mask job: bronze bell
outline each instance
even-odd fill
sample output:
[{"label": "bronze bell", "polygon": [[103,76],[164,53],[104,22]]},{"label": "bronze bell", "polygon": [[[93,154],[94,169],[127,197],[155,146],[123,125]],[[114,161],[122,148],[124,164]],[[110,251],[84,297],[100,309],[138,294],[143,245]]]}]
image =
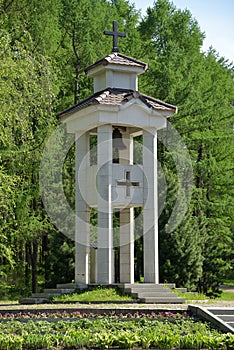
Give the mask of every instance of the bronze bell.
[{"label": "bronze bell", "polygon": [[122,135],[119,129],[118,128],[114,128],[114,129],[112,134],[113,146],[114,149],[120,151],[118,150],[123,150],[127,148],[125,144],[124,144],[122,139]]}]

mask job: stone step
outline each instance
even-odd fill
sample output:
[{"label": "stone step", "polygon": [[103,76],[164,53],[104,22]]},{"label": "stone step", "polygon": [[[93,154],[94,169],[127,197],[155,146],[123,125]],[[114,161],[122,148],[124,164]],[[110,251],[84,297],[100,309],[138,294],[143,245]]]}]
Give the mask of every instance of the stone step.
[{"label": "stone step", "polygon": [[36,298],[30,297],[32,298],[28,297],[30,298],[23,298],[19,299],[19,303],[22,304],[26,305],[37,304],[42,304],[49,303],[50,301],[49,299],[45,298]]},{"label": "stone step", "polygon": [[177,298],[165,297],[166,298],[160,297],[145,297],[140,299],[140,301],[143,303],[147,303],[164,304],[181,304],[185,302],[185,299],[181,298]]},{"label": "stone step", "polygon": [[141,293],[136,293],[138,298],[153,297],[171,298],[176,298],[179,296],[175,293],[167,292],[168,293],[162,292],[164,293],[158,292],[139,292]]},{"label": "stone step", "polygon": [[43,292],[45,293],[52,294],[50,293],[55,294],[59,294],[57,293],[63,294],[67,294],[72,293],[76,290],[71,288],[64,289],[60,288],[55,288],[57,289],[44,289]]},{"label": "stone step", "polygon": [[189,305],[189,310],[197,317],[201,318],[210,322],[223,331],[227,333],[227,332],[234,333],[234,308],[207,308],[193,305]]},{"label": "stone step", "polygon": [[140,300],[141,302],[146,303],[165,303],[163,304],[170,303],[184,303],[186,299],[182,298],[178,298],[178,297],[177,293],[173,293],[170,289],[175,289],[175,284],[155,284],[151,283],[133,284],[126,283],[121,286],[124,291],[126,294],[130,294],[135,298]]},{"label": "stone step", "polygon": [[48,299],[55,296],[59,296],[62,295],[58,292],[59,293],[46,293],[42,292],[44,293],[32,293],[32,298],[44,298]]},{"label": "stone step", "polygon": [[48,303],[52,297],[59,296],[62,294],[67,294],[72,293],[76,290],[73,288],[57,288],[51,289],[53,288],[49,289],[43,289],[45,290],[41,293],[32,293],[31,297],[29,298],[21,298],[19,301],[20,304],[35,304]]},{"label": "stone step", "polygon": [[124,292],[127,293],[131,293],[131,294],[135,293],[148,292],[152,293],[157,292],[162,293],[166,292],[164,293],[171,293],[171,290],[168,288],[156,288],[152,289],[146,288],[139,288],[135,287],[137,288],[128,288],[124,289]]},{"label": "stone step", "polygon": [[208,311],[213,313],[215,315],[234,315],[234,308],[208,308]]},{"label": "stone step", "polygon": [[138,283],[132,284],[128,283],[124,283],[123,285],[122,283],[122,287],[125,289],[126,288],[130,288],[134,287],[141,288],[170,288],[174,289],[175,288],[175,284],[173,283],[165,284],[161,284],[145,283]]},{"label": "stone step", "polygon": [[225,322],[234,322],[234,315],[215,315]]},{"label": "stone step", "polygon": [[57,284],[56,287],[58,289],[73,289],[73,290],[78,288],[78,285],[74,283],[66,283],[64,284]]},{"label": "stone step", "polygon": [[170,290],[171,288],[159,285],[154,285],[144,286],[146,285],[140,286],[136,284],[137,285],[129,286],[124,286],[124,289],[135,289],[142,290],[140,289],[154,290],[156,289],[159,290],[157,289],[161,290],[168,289]]},{"label": "stone step", "polygon": [[[185,293],[187,292],[187,288],[174,288],[175,290],[180,292]],[[195,293],[193,292],[188,292],[191,293]]]}]

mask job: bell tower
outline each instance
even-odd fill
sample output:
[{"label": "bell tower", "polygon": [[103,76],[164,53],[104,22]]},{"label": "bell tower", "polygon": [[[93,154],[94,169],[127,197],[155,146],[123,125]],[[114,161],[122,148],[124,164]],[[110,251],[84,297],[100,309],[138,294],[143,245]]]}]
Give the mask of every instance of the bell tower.
[{"label": "bell tower", "polygon": [[[143,236],[144,282],[158,284],[159,280],[158,249],[158,222],[157,163],[157,130],[165,128],[167,118],[173,115],[178,109],[174,106],[138,92],[138,75],[144,73],[147,68],[147,64],[122,54],[118,52],[118,37],[124,37],[125,33],[118,32],[117,24],[114,20],[113,31],[104,31],[105,35],[113,35],[113,52],[85,69],[87,76],[94,79],[94,94],[85,100],[59,114],[60,120],[67,125],[68,132],[75,134],[76,140],[76,234],[75,281],[78,286],[87,286],[90,282],[90,264],[92,260],[90,256],[90,208],[96,208],[98,220],[96,276],[95,283],[100,284],[112,284],[114,280],[113,231],[113,211],[118,209],[120,221],[119,238],[119,245],[120,283],[134,283],[134,207],[143,207]],[[142,164],[134,164],[133,157],[133,148],[134,137],[142,135],[143,145]],[[96,154],[96,161],[92,162],[90,140],[94,135],[97,139]]]}]

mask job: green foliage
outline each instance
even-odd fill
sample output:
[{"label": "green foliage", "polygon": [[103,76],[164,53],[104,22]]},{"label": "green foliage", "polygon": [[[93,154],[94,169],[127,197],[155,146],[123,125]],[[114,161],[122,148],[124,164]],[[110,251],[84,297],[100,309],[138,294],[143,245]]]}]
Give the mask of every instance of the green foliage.
[{"label": "green foliage", "polygon": [[0,350],[13,349],[59,349],[64,348],[68,349],[81,348],[107,348],[111,347],[118,348],[154,348],[161,349],[182,348],[202,349],[204,348],[224,350],[233,348],[234,338],[233,334],[221,334],[216,330],[211,328],[209,324],[196,321],[191,318],[182,319],[171,322],[168,320],[154,321],[150,321],[145,317],[138,322],[132,321],[125,321],[123,326],[123,322],[119,319],[110,319],[107,317],[95,320],[80,319],[72,322],[67,321],[51,322],[41,321],[24,323],[16,321],[5,322],[0,324],[1,333],[0,338]]},{"label": "green foliage", "polygon": [[223,281],[222,279],[222,284],[225,284],[223,285],[230,287],[228,286],[233,287],[234,287],[234,280],[232,279],[224,279]]},{"label": "green foliage", "polygon": [[[5,30],[0,30],[0,54],[1,58],[0,77],[0,108],[0,144],[1,152],[0,157],[1,179],[1,200],[5,202],[1,207],[1,248],[2,252],[1,261],[2,266],[0,280],[1,287],[10,288],[25,289],[25,284],[20,278],[24,278],[23,269],[27,270],[27,258],[24,254],[24,245],[31,241],[34,248],[48,227],[40,202],[38,182],[38,168],[40,160],[40,153],[46,133],[53,124],[51,117],[52,113],[53,89],[51,82],[50,64],[43,56],[32,53],[32,41],[29,33],[24,32],[20,41],[14,40],[13,36]],[[33,257],[37,260],[37,251]],[[5,290],[1,288],[1,294]],[[38,262],[34,260],[32,264]]]},{"label": "green foliage", "polygon": [[[213,50],[206,53],[201,52],[204,35],[190,11],[177,9],[169,0],[156,0],[142,20],[134,5],[129,0],[53,0],[30,0],[12,1],[0,0],[0,181],[0,296],[15,292],[26,294],[45,284],[52,287],[58,282],[69,282],[74,274],[74,244],[72,240],[63,236],[49,219],[42,204],[39,186],[39,167],[45,141],[56,125],[55,113],[92,94],[92,82],[84,75],[84,68],[112,51],[112,40],[108,37],[99,38],[105,29],[111,29],[113,19],[118,20],[119,30],[127,32],[127,37],[119,42],[120,51],[127,55],[146,61],[150,68],[139,80],[140,91],[179,106],[179,113],[170,120],[185,142],[193,164],[194,182],[193,196],[184,220],[173,230],[169,230],[167,225],[175,204],[179,187],[178,176],[173,158],[164,145],[159,144],[159,157],[167,182],[166,203],[159,222],[160,240],[160,282],[176,282],[178,286],[184,286],[201,292],[217,294],[220,282],[226,277],[233,278],[233,240],[234,236],[233,207],[234,184],[233,169],[234,140],[233,135],[233,115],[234,97],[233,66]],[[64,163],[62,185],[69,204],[74,208],[74,153],[72,148]],[[142,223],[139,218],[136,229],[135,262],[137,280],[142,279]],[[45,165],[47,169],[52,169],[51,176],[55,179],[59,176],[56,154],[63,147],[62,142],[52,147],[53,157]],[[64,225],[69,226],[73,218],[64,218],[66,210],[60,206],[61,199],[57,193],[59,184],[56,180],[51,194],[57,201],[57,210]],[[94,241],[96,216],[93,210],[92,215]],[[167,142],[171,143],[170,134],[166,134]],[[181,206],[181,216],[185,207]]]},{"label": "green foliage", "polygon": [[[147,94],[153,95],[177,105],[180,111],[172,120],[173,125],[183,138],[190,154],[193,165],[194,179],[194,191],[189,210],[183,222],[175,231],[168,233],[165,225],[168,221],[177,195],[177,175],[173,161],[161,147],[161,157],[164,168],[164,172],[167,176],[168,189],[166,206],[160,219],[160,245],[161,277],[162,281],[174,281],[179,285],[205,292],[216,293],[221,280],[230,270],[233,257],[233,225],[232,221],[233,203],[233,176],[229,176],[233,170],[233,129],[232,125],[233,111],[233,68],[225,59],[220,59],[214,51],[210,51],[205,55],[200,51],[204,35],[188,10],[177,10],[168,0],[158,0],[153,7],[148,9],[147,15],[140,25],[140,30],[144,38],[148,54],[145,58],[149,63],[150,69],[143,77],[143,88]],[[170,251],[169,257],[163,252]],[[166,137],[170,143],[170,133]]]}]

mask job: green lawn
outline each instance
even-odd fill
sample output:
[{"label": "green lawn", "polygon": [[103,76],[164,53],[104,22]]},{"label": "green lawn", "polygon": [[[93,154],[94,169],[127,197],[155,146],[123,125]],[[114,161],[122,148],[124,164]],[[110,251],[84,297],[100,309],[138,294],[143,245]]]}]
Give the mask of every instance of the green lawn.
[{"label": "green lawn", "polygon": [[[130,296],[122,295],[118,289],[112,288],[97,287],[92,290],[63,295],[53,298],[54,301],[59,301],[63,302],[70,301],[108,301],[123,301],[134,300]],[[175,291],[179,296],[184,298],[188,301],[197,300],[209,300],[210,298],[203,294],[199,293],[189,294],[191,293],[184,293]],[[230,301],[234,301],[234,292],[223,291],[222,293],[216,300]],[[215,299],[210,299],[213,300]]]},{"label": "green lawn", "polygon": [[222,294],[217,298],[218,300],[229,301],[234,301],[234,292],[224,291],[222,291]]},{"label": "green lawn", "polygon": [[184,298],[188,301],[199,300],[209,300],[213,301],[215,300],[230,301],[234,301],[234,292],[224,291],[223,290],[219,297],[215,298],[211,298],[205,295],[206,294],[196,293],[192,294],[188,293],[177,292],[179,296]]},{"label": "green lawn", "polygon": [[106,301],[126,301],[131,300],[133,299],[129,296],[125,295],[121,295],[120,291],[118,289],[112,288],[97,287],[92,290],[88,291],[82,291],[75,293],[63,295],[56,297],[53,298],[54,301]]},{"label": "green lawn", "polygon": [[184,298],[188,301],[197,300],[208,300],[209,298],[205,295],[201,293],[194,293],[190,294],[192,293],[179,292],[175,290],[175,293],[177,293],[179,297]]}]

